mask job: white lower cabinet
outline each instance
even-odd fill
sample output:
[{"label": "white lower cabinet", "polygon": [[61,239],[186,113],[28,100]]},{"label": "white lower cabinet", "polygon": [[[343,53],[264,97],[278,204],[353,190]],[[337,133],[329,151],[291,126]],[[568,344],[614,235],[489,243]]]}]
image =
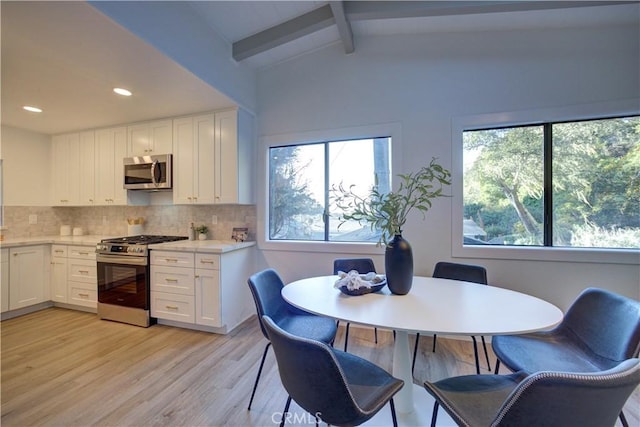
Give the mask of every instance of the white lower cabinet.
[{"label": "white lower cabinet", "polygon": [[0,266],[0,300],[1,312],[9,311],[9,249],[1,249],[0,252],[1,261]]},{"label": "white lower cabinet", "polygon": [[160,251],[152,250],[151,255],[151,317],[188,323],[195,323],[194,288],[194,253]]},{"label": "white lower cabinet", "polygon": [[51,254],[51,269],[50,273],[51,287],[51,299],[55,302],[70,304],[95,309],[97,308],[97,268],[94,248],[88,246],[52,245]]},{"label": "white lower cabinet", "polygon": [[220,291],[220,272],[219,268],[220,262],[220,256],[207,254],[196,254],[195,285],[195,311],[196,323],[198,324],[216,327],[222,327]]},{"label": "white lower cabinet", "polygon": [[68,260],[68,303],[93,308],[97,308],[97,267],[94,254],[91,260],[89,255],[85,258],[72,258],[70,250],[70,256]]},{"label": "white lower cabinet", "polygon": [[52,245],[51,252],[51,267],[50,271],[51,297],[52,301],[66,303],[67,301],[68,290],[67,283],[67,245]]},{"label": "white lower cabinet", "polygon": [[[245,280],[253,271],[253,248],[249,247],[221,254],[180,252],[152,250],[151,255],[151,315],[159,319],[161,324],[163,320],[182,322],[180,326],[220,333],[227,333],[252,314],[252,300]],[[173,266],[179,262],[182,267]]]},{"label": "white lower cabinet", "polygon": [[39,245],[37,246],[27,246],[19,248],[11,248],[9,254],[9,309],[13,310],[37,304],[49,300],[49,281],[46,275],[45,261],[48,257],[48,246]]}]

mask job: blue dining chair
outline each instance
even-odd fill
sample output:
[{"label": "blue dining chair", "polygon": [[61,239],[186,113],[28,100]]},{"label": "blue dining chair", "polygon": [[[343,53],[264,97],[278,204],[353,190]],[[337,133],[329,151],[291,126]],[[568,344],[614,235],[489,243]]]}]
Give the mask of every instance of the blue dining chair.
[{"label": "blue dining chair", "polygon": [[[624,360],[637,356],[640,352],[640,302],[635,300],[603,289],[587,288],[576,299],[569,308],[560,324],[551,330],[518,335],[495,336],[492,340],[492,346],[497,358],[495,374],[499,372],[500,362],[513,371],[524,371],[530,373],[543,370],[558,370],[572,372],[593,372],[612,368]],[[620,412],[620,420],[624,426],[628,426],[624,413]]]},{"label": "blue dining chair", "polygon": [[[355,270],[362,274],[366,274],[370,272],[376,272],[374,263],[371,258],[340,258],[334,260],[333,267],[333,274],[337,275],[339,271],[347,273],[352,270]],[[344,351],[347,351],[348,340],[350,325],[347,321],[345,328],[345,336]],[[374,328],[374,335],[375,343],[378,344],[378,339],[377,328]],[[339,320],[336,324],[339,325]]]},{"label": "blue dining chair", "polygon": [[403,387],[404,382],[394,377],[378,366],[360,357],[333,348],[322,342],[293,335],[280,328],[269,316],[263,316],[262,322],[266,328],[268,337],[273,346],[282,383],[289,395],[282,416],[281,426],[283,426],[292,400],[309,413],[316,417],[316,426],[319,419],[330,425],[343,426],[357,426],[369,420],[389,402],[393,425],[398,426],[393,399],[394,395]]},{"label": "blue dining chair", "polygon": [[425,389],[435,398],[431,427],[435,426],[439,407],[443,408],[459,426],[530,427],[562,427],[571,426],[590,427],[613,426],[626,401],[640,382],[640,360],[635,358],[623,361],[608,370],[592,372],[541,371],[531,374],[521,371],[508,375],[470,375],[447,378],[434,383],[424,382]]},{"label": "blue dining chair", "polygon": [[[268,316],[281,328],[291,334],[319,341],[328,344],[332,344],[335,338],[337,330],[335,320],[315,315],[296,308],[285,301],[280,293],[285,284],[274,269],[266,269],[251,276],[247,281],[255,303],[260,327],[264,337],[268,340],[268,335],[262,320],[262,316]],[[252,392],[248,408],[250,410],[256,391],[269,347],[272,343],[268,341],[265,347]]]}]

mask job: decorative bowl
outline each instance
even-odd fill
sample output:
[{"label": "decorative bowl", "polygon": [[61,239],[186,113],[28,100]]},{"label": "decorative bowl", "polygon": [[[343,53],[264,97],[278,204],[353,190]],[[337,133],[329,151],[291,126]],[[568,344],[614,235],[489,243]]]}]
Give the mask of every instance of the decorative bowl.
[{"label": "decorative bowl", "polygon": [[341,292],[347,295],[352,296],[358,296],[366,294],[380,291],[387,283],[386,278],[382,277],[382,281],[376,283],[372,283],[370,287],[365,286],[355,289],[350,289],[346,286],[342,286],[338,288]]}]

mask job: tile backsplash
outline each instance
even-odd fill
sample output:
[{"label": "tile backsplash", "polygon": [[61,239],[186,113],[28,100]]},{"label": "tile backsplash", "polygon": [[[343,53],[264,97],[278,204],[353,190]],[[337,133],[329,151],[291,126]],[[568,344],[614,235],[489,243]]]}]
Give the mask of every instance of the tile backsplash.
[{"label": "tile backsplash", "polygon": [[82,207],[4,206],[3,236],[7,239],[25,237],[34,237],[60,234],[60,225],[68,225],[72,228],[81,227],[85,235],[124,236],[128,234],[128,219],[143,217],[144,221],[142,230],[143,234],[187,235],[189,225],[193,222],[196,226],[205,225],[209,228],[208,239],[231,239],[234,227],[248,227],[248,240],[255,240],[256,220],[256,205],[206,205],[202,206],[166,205],[153,205],[151,206],[116,206]]}]

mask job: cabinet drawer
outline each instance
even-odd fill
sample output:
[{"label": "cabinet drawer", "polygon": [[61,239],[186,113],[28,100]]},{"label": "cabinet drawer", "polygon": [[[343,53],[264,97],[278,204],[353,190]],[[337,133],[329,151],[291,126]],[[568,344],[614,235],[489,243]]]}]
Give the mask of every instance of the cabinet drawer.
[{"label": "cabinet drawer", "polygon": [[51,256],[54,257],[61,257],[66,258],[67,256],[68,250],[67,252],[68,247],[65,245],[57,245],[53,244],[51,248]]},{"label": "cabinet drawer", "polygon": [[212,254],[196,253],[195,256],[195,267],[198,268],[218,270],[220,269],[220,256]]},{"label": "cabinet drawer", "polygon": [[95,285],[97,284],[97,266],[95,261],[76,259],[68,259],[68,280],[72,281],[88,283]]},{"label": "cabinet drawer", "polygon": [[151,265],[159,265],[179,267],[185,267],[194,268],[194,254],[187,252],[175,252],[165,251],[151,250]]},{"label": "cabinet drawer", "polygon": [[69,303],[84,306],[96,308],[97,306],[97,286],[92,289],[87,289],[85,283],[69,282]]},{"label": "cabinet drawer", "polygon": [[68,249],[67,256],[70,258],[81,259],[96,260],[95,247],[91,246],[69,246]]},{"label": "cabinet drawer", "polygon": [[151,266],[151,282],[150,287],[152,291],[162,292],[175,294],[188,295],[194,296],[194,270],[191,268],[186,268],[170,267],[158,265]]},{"label": "cabinet drawer", "polygon": [[158,318],[183,322],[188,323],[194,323],[195,321],[194,297],[192,296],[171,294],[162,292],[151,291],[151,316]]}]

